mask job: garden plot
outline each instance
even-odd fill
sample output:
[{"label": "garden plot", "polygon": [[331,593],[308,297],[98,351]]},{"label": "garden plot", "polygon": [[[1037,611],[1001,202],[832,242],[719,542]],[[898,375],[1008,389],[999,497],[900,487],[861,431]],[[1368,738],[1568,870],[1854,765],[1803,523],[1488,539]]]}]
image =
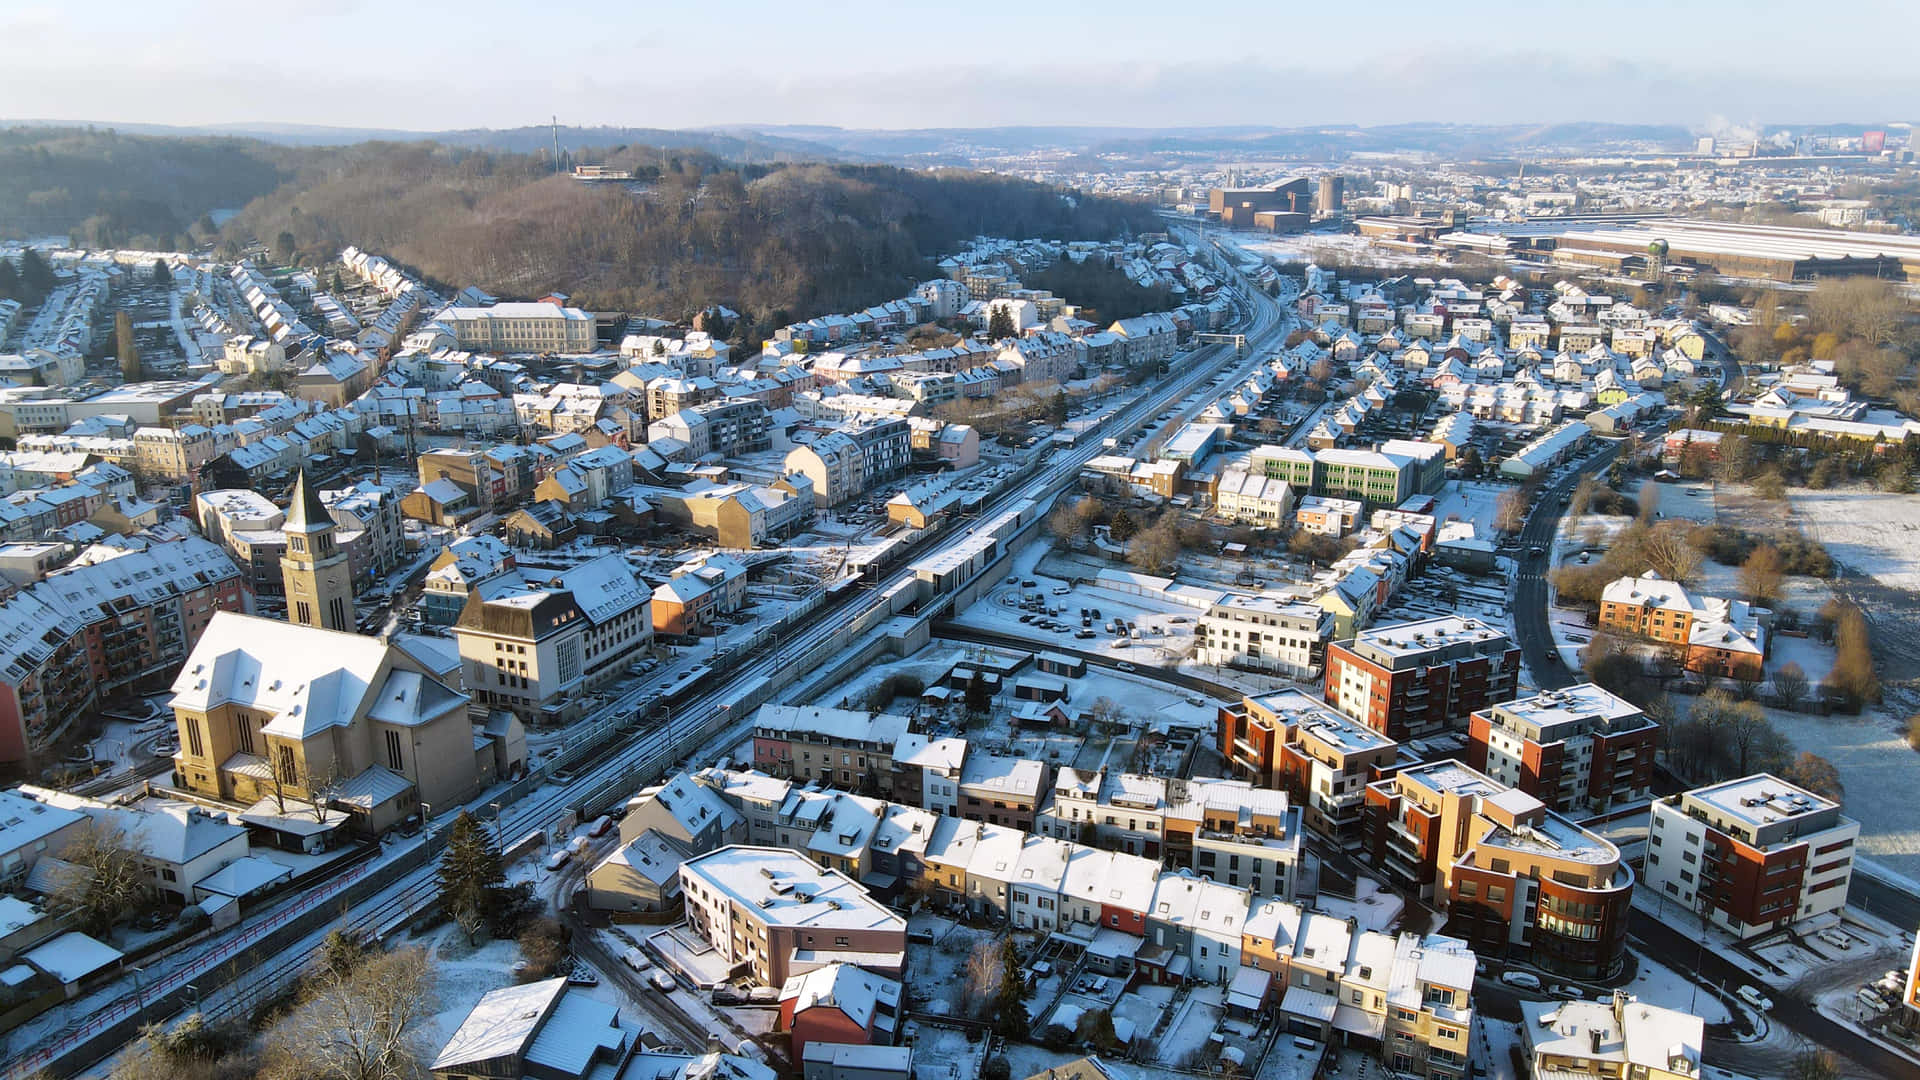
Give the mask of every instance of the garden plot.
[{"label": "garden plot", "polygon": [[912,1060],[914,1080],[977,1080],[981,1075],[988,1044],[975,1033],[960,1029],[919,1022],[909,1022],[905,1034],[914,1051]]},{"label": "garden plot", "polygon": [[921,914],[910,920],[910,930],[932,929],[935,934],[934,944],[916,946],[908,951],[906,988],[912,1011],[938,1017],[973,1018],[966,996],[965,965],[974,948],[982,944],[993,945],[1001,937],[998,932],[970,927],[938,917]]}]

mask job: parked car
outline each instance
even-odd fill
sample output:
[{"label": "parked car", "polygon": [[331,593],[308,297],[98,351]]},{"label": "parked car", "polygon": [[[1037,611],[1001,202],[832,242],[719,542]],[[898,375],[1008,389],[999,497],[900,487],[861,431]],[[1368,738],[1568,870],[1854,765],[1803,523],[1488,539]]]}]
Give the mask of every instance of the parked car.
[{"label": "parked car", "polygon": [[662,992],[672,992],[676,987],[676,982],[670,974],[662,970],[656,970],[647,978],[653,988]]},{"label": "parked car", "polygon": [[551,872],[557,871],[566,865],[570,860],[572,853],[569,849],[564,847],[553,852],[546,861],[546,869]]},{"label": "parked car", "polygon": [[631,969],[636,972],[647,972],[651,967],[651,961],[636,947],[628,947],[621,956],[622,961]]},{"label": "parked car", "polygon": [[1753,986],[1749,985],[1743,985],[1736,990],[1736,996],[1748,1004],[1762,1011],[1770,1011],[1773,1007],[1772,1001]]},{"label": "parked car", "polygon": [[1511,971],[1501,974],[1500,981],[1516,988],[1536,992],[1542,991],[1542,984],[1538,977],[1530,973],[1518,971]]},{"label": "parked car", "polygon": [[596,838],[606,835],[614,826],[614,819],[608,815],[601,815],[594,823],[589,831],[589,835]]},{"label": "parked car", "polygon": [[1137,666],[1127,661],[1121,661],[1116,665],[1117,669],[1126,672],[1133,672],[1137,670]]}]

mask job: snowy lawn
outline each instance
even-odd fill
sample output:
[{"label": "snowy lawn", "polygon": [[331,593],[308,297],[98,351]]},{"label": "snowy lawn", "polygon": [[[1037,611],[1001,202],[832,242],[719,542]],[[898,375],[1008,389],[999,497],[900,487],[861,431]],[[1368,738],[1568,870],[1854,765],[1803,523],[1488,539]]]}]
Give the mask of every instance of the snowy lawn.
[{"label": "snowy lawn", "polygon": [[1903,496],[1862,489],[1836,489],[1823,491],[1795,490],[1790,493],[1791,509],[1807,534],[1824,545],[1836,561],[1891,588],[1920,592],[1920,496]]},{"label": "snowy lawn", "polygon": [[1768,709],[1773,726],[1799,750],[1810,751],[1834,762],[1846,791],[1845,812],[1862,824],[1857,850],[1907,877],[1920,877],[1920,800],[1885,796],[1920,788],[1920,754],[1909,748],[1903,739],[1900,720],[1878,709],[1856,716],[1837,715],[1818,717]]},{"label": "snowy lawn", "polygon": [[1646,1003],[1693,1013],[1709,1024],[1725,1023],[1731,1020],[1731,1014],[1723,1003],[1707,987],[1698,987],[1683,974],[1662,964],[1636,949],[1635,953],[1636,977],[1624,989]]}]

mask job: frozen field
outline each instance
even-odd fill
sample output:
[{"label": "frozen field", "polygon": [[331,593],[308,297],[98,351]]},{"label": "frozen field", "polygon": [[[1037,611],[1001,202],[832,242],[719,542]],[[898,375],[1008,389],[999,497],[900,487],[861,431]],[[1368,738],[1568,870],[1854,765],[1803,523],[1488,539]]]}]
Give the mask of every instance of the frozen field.
[{"label": "frozen field", "polygon": [[1909,711],[1920,699],[1912,684],[1920,678],[1920,495],[1894,495],[1859,489],[1829,491],[1795,491],[1790,495],[1794,518],[1808,536],[1822,543],[1844,571],[1834,588],[1862,608],[1873,631],[1874,649],[1883,682],[1900,708]]}]

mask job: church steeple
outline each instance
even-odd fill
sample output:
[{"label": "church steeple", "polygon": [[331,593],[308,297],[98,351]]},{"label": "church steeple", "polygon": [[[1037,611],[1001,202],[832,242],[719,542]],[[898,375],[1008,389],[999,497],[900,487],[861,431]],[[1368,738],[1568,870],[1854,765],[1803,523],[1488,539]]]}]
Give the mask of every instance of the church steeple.
[{"label": "church steeple", "polygon": [[330,530],[336,526],[317,489],[309,485],[305,469],[301,468],[298,472],[283,531],[310,533],[322,528]]},{"label": "church steeple", "polygon": [[288,545],[281,562],[288,620],[295,624],[347,632],[355,630],[352,584],[346,557],[335,541],[336,523],[303,469],[298,473],[283,530]]}]

